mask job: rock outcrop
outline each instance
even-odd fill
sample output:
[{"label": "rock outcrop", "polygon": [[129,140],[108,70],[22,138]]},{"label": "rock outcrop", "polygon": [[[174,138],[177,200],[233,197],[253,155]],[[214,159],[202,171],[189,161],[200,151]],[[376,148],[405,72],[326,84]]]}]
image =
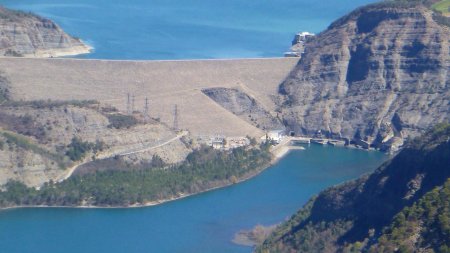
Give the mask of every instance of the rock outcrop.
[{"label": "rock outcrop", "polygon": [[237,89],[231,88],[210,88],[206,89],[202,89],[203,93],[209,97],[224,108],[248,122],[253,125],[263,130],[284,129],[280,121],[277,117],[272,115],[269,111],[265,109],[263,105],[258,101],[244,92]]},{"label": "rock outcrop", "polygon": [[281,107],[287,127],[298,134],[313,135],[319,130],[330,137],[364,141],[373,146],[386,149],[399,147],[403,143],[404,139],[418,135],[438,122],[448,122],[450,118],[449,51],[449,28],[439,24],[434,20],[432,11],[423,6],[404,5],[382,3],[368,6],[357,10],[333,23],[328,29],[305,44],[305,52],[295,68],[279,88],[285,102]]},{"label": "rock outcrop", "polygon": [[56,24],[51,20],[37,16],[33,14],[9,10],[0,6],[0,56],[15,56],[38,57],[52,57],[76,55],[89,53],[91,48],[83,43],[80,39],[74,38],[67,34]]}]

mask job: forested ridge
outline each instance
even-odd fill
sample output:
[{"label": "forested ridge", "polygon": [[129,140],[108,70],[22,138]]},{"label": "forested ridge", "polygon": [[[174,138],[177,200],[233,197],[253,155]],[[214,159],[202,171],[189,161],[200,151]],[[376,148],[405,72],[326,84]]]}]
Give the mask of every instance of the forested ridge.
[{"label": "forested ridge", "polygon": [[350,182],[327,189],[314,198],[287,221],[278,227],[268,239],[256,249],[256,252],[374,252],[450,252],[450,200],[449,196],[450,178],[450,124],[441,124],[420,137],[410,141],[402,151],[371,174]]},{"label": "forested ridge", "polygon": [[0,207],[29,206],[43,205],[52,206],[92,206],[113,207],[136,205],[141,205],[148,202],[168,199],[181,196],[183,194],[191,194],[234,183],[247,176],[258,172],[270,164],[271,158],[268,145],[261,145],[261,147],[243,147],[227,151],[220,151],[204,146],[192,152],[183,163],[175,165],[156,164],[160,166],[149,166],[145,168],[126,170],[106,170],[72,176],[68,179],[59,183],[50,182],[43,185],[40,189],[30,188],[18,181],[10,181],[4,186],[4,190],[0,194]]},{"label": "forested ridge", "polygon": [[370,253],[385,252],[391,252],[395,251],[402,252],[413,252],[419,246],[420,248],[432,250],[436,252],[450,252],[450,178],[443,187],[437,187],[428,193],[412,206],[404,209],[399,214],[395,216],[393,223],[384,231],[382,236],[378,239],[378,243],[370,248]]}]

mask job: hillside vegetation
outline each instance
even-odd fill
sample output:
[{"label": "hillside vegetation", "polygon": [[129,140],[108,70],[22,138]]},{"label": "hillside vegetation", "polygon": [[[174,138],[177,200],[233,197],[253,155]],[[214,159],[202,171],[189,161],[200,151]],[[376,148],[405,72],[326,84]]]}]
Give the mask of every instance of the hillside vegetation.
[{"label": "hillside vegetation", "polygon": [[[413,252],[419,249],[428,249],[429,252],[433,251],[438,252],[450,252],[450,180],[447,180],[443,187],[437,187],[433,190],[425,195],[411,207],[405,207],[399,214],[395,216],[391,225],[383,231],[383,234],[375,245],[371,246],[369,252],[378,253],[391,252],[395,251],[402,252]],[[356,249],[358,245],[351,246]]]},{"label": "hillside vegetation", "polygon": [[[176,133],[167,127],[153,119],[143,120],[141,113],[137,112],[132,115],[121,114],[116,108],[108,105],[102,105],[96,100],[15,100],[10,98],[10,81],[0,74],[0,150],[0,187],[10,180],[20,181],[28,186],[38,187],[51,180],[56,181],[66,178],[72,166],[80,166],[94,159],[103,159],[126,153],[131,154],[122,158],[132,163],[147,163],[155,154],[169,164],[177,163],[184,159],[192,150],[179,140]],[[168,145],[160,145],[166,141]],[[134,150],[140,153],[133,154]]]},{"label": "hillside vegetation", "polygon": [[8,182],[5,186],[5,191],[0,192],[0,207],[29,206],[37,205],[58,206],[119,206],[142,205],[152,201],[159,201],[179,197],[183,195],[196,193],[216,187],[235,183],[239,180],[256,173],[267,166],[272,159],[266,144],[258,148],[238,148],[231,151],[218,151],[208,147],[203,147],[190,153],[186,160],[178,165],[167,166],[163,163],[152,163],[136,168],[129,164],[120,161],[123,167],[121,170],[109,170],[73,176],[63,182],[57,183],[51,182],[46,184],[38,190],[28,187],[22,183],[15,181]]},{"label": "hillside vegetation", "polygon": [[257,248],[256,252],[447,252],[450,245],[449,237],[450,219],[449,212],[450,144],[450,124],[441,124],[421,137],[413,140],[397,155],[391,160],[387,162],[369,176],[338,186],[327,189],[314,198],[289,220],[280,226],[262,245]]},{"label": "hillside vegetation", "polygon": [[443,14],[444,15],[448,15],[450,11],[450,0],[443,0],[436,3],[431,6],[432,9]]}]

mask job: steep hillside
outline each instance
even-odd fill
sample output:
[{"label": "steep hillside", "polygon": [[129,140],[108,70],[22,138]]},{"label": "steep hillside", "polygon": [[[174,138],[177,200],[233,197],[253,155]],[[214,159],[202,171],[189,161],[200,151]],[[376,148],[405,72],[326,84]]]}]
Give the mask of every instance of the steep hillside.
[{"label": "steep hillside", "polygon": [[[442,187],[450,176],[450,125],[441,125],[419,138],[412,141],[396,156],[378,169],[371,175],[324,191],[311,201],[288,221],[282,225],[258,248],[256,252],[353,252],[368,251],[371,246],[374,252],[381,252],[382,248],[389,252],[396,251],[386,249],[395,245],[405,245],[412,247],[414,251],[423,248],[430,248],[438,252],[441,246],[450,246],[448,239],[449,215],[448,199],[437,203],[432,213],[425,217],[426,210],[419,211],[417,207],[422,205],[429,198],[426,194],[437,187]],[[416,222],[423,221],[420,225],[414,226],[398,222],[398,216],[401,211],[405,217],[412,213],[411,222],[417,218]],[[403,231],[403,239],[399,238],[397,229],[404,229],[400,225],[409,227],[418,231]],[[432,224],[434,220],[439,220],[443,225]],[[436,217],[436,210],[440,210],[440,217]],[[413,237],[414,243],[408,242]],[[412,209],[407,208],[415,204]],[[443,230],[438,230],[440,225]],[[387,230],[383,229],[390,226]]]},{"label": "steep hillside", "polygon": [[203,89],[203,93],[212,99],[224,108],[243,119],[257,127],[263,130],[284,129],[279,119],[270,114],[259,101],[245,93],[237,89],[223,88],[210,88],[208,89]]},{"label": "steep hillside", "polygon": [[286,125],[298,134],[312,135],[319,130],[331,137],[364,140],[380,149],[396,148],[403,143],[404,139],[418,135],[435,123],[448,121],[450,117],[449,52],[449,28],[436,22],[436,16],[428,7],[412,4],[385,3],[371,5],[357,10],[333,23],[328,29],[307,43],[305,47],[306,51],[297,65],[280,87],[280,93],[285,97],[281,107]]},{"label": "steep hillside", "polygon": [[[438,187],[428,193],[412,206],[403,210],[399,214],[395,216],[393,223],[383,233],[376,244],[370,247],[370,252],[391,252],[397,250],[401,252],[428,252],[435,248],[435,252],[450,252],[450,246],[450,180],[447,180],[443,187]],[[356,249],[361,246],[356,244],[351,246]]]},{"label": "steep hillside", "polygon": [[155,154],[167,164],[177,163],[185,159],[190,150],[181,140],[182,134],[174,132],[163,124],[153,119],[144,120],[141,114],[125,115],[120,113],[113,107],[101,105],[94,100],[78,101],[14,101],[9,98],[9,81],[5,78],[0,78],[0,188],[11,180],[20,181],[29,186],[37,187],[51,180],[60,181],[67,178],[78,167],[83,165],[92,160],[100,160],[115,157],[120,157],[129,165],[148,163]]},{"label": "steep hillside", "polygon": [[0,6],[0,56],[17,56],[40,57],[52,57],[73,55],[89,53],[91,49],[80,40],[65,33],[60,27],[50,20],[28,13],[17,11],[12,11]]},{"label": "steep hillside", "polygon": [[[50,180],[57,181],[64,179],[72,173],[71,169],[86,162],[119,156],[124,158],[128,163],[137,164],[151,160],[153,155],[157,155],[168,163],[176,163],[184,160],[190,150],[172,130],[162,124],[155,122],[144,123],[140,121],[133,125],[117,128],[113,126],[111,116],[96,109],[94,105],[84,102],[77,104],[70,102],[62,102],[53,104],[43,103],[16,105],[0,105],[0,185],[4,185],[9,180],[18,180],[30,186],[39,186]],[[127,116],[121,116],[124,121]]]}]

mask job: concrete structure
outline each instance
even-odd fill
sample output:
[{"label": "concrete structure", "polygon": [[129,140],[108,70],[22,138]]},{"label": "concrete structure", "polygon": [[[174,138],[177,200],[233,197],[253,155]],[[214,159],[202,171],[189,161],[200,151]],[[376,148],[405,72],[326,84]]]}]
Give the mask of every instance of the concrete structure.
[{"label": "concrete structure", "polygon": [[346,144],[347,143],[343,140],[328,140],[328,144],[334,146],[345,146]]},{"label": "concrete structure", "polygon": [[300,52],[288,51],[290,52],[285,52],[284,55],[286,57],[300,57],[301,55],[301,53]]},{"label": "concrete structure", "polygon": [[178,105],[178,121],[180,128],[188,130],[193,136],[204,135],[214,136],[217,132],[227,136],[244,136],[261,137],[264,132],[222,107],[203,93],[201,89],[216,87],[235,88],[244,92],[264,106],[270,112],[275,111],[276,104],[272,99],[273,94],[277,94],[279,85],[294,67],[299,59],[292,58],[217,60],[165,61],[123,61],[101,60],[57,59],[0,58],[0,74],[10,81],[10,93],[13,99],[20,100],[97,100],[101,103],[111,105],[123,112],[127,112],[127,93],[135,95],[135,108],[144,108],[145,99],[148,98],[149,116],[155,118],[160,118],[161,122],[172,127],[174,118],[174,104]]},{"label": "concrete structure", "polygon": [[301,144],[310,144],[311,142],[311,138],[303,137],[291,137],[291,141],[292,145]]},{"label": "concrete structure", "polygon": [[326,139],[322,139],[314,138],[312,140],[311,138],[311,143],[314,143],[322,145],[326,145],[328,143]]},{"label": "concrete structure", "polygon": [[297,33],[292,42],[292,45],[294,45],[300,42],[307,42],[315,36],[315,34],[308,32],[299,32],[301,33]]},{"label": "concrete structure", "polygon": [[284,130],[273,130],[266,133],[266,139],[269,140],[274,141],[276,143],[280,143],[285,136],[284,134]]},{"label": "concrete structure", "polygon": [[217,136],[213,138],[212,138],[211,142],[211,146],[215,149],[223,149],[225,146],[225,138],[223,137]]},{"label": "concrete structure", "polygon": [[369,149],[370,147],[370,143],[366,141],[358,139],[355,139],[354,141],[355,145],[359,146],[365,149]]},{"label": "concrete structure", "polygon": [[291,51],[284,54],[285,57],[301,57],[304,52],[305,54],[305,44],[311,40],[315,35],[311,33],[307,32],[302,32],[297,34],[296,34],[292,42],[292,44]]},{"label": "concrete structure", "polygon": [[250,140],[248,138],[244,137],[228,137],[227,136],[226,141],[225,149],[232,149],[249,145],[250,144]]}]

